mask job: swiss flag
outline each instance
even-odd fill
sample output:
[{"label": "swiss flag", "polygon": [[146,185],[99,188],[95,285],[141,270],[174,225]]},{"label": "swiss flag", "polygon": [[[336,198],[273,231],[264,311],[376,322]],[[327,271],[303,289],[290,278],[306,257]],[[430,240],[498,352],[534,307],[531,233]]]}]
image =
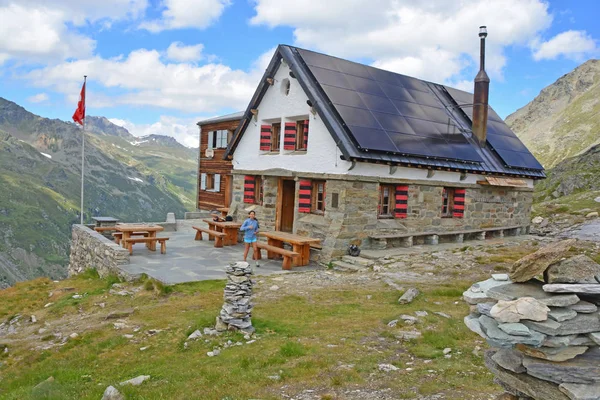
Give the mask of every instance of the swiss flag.
[{"label": "swiss flag", "polygon": [[73,121],[81,125],[83,125],[83,124],[85,117],[85,81],[84,83],[81,90],[80,97],[77,108],[74,113],[72,117]]}]

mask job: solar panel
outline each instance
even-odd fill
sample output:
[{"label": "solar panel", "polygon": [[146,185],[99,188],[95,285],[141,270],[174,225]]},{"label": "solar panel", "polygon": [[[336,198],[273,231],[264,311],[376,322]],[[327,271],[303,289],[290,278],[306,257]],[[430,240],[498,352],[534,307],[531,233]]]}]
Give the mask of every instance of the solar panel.
[{"label": "solar panel", "polygon": [[[443,91],[442,86],[432,84],[407,76],[304,50],[297,50],[339,114],[347,125],[349,132],[361,149],[398,154],[482,163],[482,150],[476,145],[468,132],[471,122],[450,112],[455,101],[460,109],[472,120],[473,108],[473,94],[444,86],[447,92]],[[533,169],[543,169],[518,138],[506,125],[491,106],[488,111],[488,142],[505,164],[511,167]]]}]

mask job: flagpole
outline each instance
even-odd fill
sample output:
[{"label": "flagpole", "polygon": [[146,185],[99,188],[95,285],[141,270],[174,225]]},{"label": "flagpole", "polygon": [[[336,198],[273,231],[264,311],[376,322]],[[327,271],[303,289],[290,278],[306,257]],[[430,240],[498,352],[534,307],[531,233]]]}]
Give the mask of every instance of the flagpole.
[{"label": "flagpole", "polygon": [[[84,173],[85,159],[84,155],[85,147],[85,110],[84,115],[82,127],[82,139],[81,162],[81,195],[80,218],[80,222],[83,226],[84,216]],[[85,106],[85,95],[87,90],[86,83],[87,75],[84,75],[84,108]]]}]

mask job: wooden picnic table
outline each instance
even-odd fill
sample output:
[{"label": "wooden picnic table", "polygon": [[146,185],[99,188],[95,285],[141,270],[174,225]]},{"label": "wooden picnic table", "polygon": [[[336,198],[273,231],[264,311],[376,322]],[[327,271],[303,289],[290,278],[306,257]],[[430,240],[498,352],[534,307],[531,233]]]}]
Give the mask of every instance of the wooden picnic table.
[{"label": "wooden picnic table", "polygon": [[226,217],[228,215],[229,209],[228,207],[219,207],[221,208],[217,208],[216,210],[221,212],[222,217]]},{"label": "wooden picnic table", "polygon": [[[259,235],[267,238],[269,245],[283,248],[283,244],[287,243],[292,245],[293,251],[298,253],[301,255],[292,260],[292,266],[303,266],[308,265],[310,258],[310,248],[311,244],[320,244],[321,239],[312,238],[279,231],[269,231],[265,232],[258,232]],[[274,258],[275,254],[268,254],[268,258]]]},{"label": "wooden picnic table", "polygon": [[[155,238],[157,233],[157,232],[165,230],[162,226],[156,225],[134,224],[115,224],[115,230],[122,233],[121,243],[124,248],[127,248],[126,239],[130,239],[132,232],[147,232],[149,238]],[[145,244],[149,250],[154,251],[156,250],[156,242],[149,242]]]},{"label": "wooden picnic table", "polygon": [[[226,246],[230,245],[234,245],[238,243],[238,237],[239,229],[242,224],[240,223],[228,221],[223,222],[215,221],[211,219],[205,219],[202,221],[206,222],[211,230],[227,234],[223,240],[223,245]],[[212,238],[208,240],[215,240]]]}]

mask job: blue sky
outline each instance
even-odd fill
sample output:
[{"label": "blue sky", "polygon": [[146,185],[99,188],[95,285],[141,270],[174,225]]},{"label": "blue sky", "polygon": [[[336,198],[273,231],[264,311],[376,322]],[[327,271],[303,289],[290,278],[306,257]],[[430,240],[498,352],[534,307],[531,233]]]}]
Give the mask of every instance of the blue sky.
[{"label": "blue sky", "polygon": [[83,75],[88,74],[88,114],[106,116],[138,136],[152,133],[172,135],[185,145],[194,146],[198,143],[195,122],[203,118],[244,109],[277,44],[291,44],[468,90],[478,67],[478,25],[488,25],[487,71],[491,78],[491,105],[504,117],[533,99],[540,90],[588,59],[599,57],[598,42],[600,28],[595,19],[600,13],[600,3],[593,0],[494,0],[466,0],[458,3],[441,0],[236,0],[0,0],[0,95],[41,116],[69,120],[75,108]]}]

